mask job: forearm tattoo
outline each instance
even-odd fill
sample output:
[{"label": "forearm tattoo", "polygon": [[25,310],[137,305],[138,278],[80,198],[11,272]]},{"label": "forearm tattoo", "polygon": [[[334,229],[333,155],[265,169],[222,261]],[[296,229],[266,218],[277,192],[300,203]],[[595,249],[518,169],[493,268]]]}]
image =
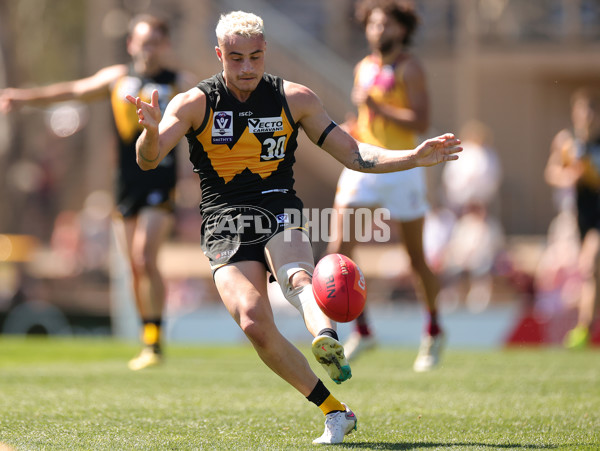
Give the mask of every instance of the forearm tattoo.
[{"label": "forearm tattoo", "polygon": [[355,157],[354,162],[362,169],[367,169],[375,167],[379,161],[378,155],[376,153],[369,150],[366,150],[361,153],[360,148],[355,151],[356,159]]}]

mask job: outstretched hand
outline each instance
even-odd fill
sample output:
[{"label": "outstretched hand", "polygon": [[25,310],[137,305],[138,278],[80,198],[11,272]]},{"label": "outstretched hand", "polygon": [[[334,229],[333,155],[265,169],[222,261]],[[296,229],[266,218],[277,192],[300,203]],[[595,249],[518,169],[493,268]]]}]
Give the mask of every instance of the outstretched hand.
[{"label": "outstretched hand", "polygon": [[461,141],[452,134],[448,133],[427,140],[422,143],[415,149],[418,165],[425,167],[432,166],[447,161],[456,160],[460,157],[456,154],[464,150],[460,147]]},{"label": "outstretched hand", "polygon": [[151,97],[151,102],[149,103],[143,101],[138,97],[134,97],[128,94],[126,98],[130,103],[136,106],[136,111],[139,119],[139,123],[146,129],[158,129],[158,125],[161,119],[161,112],[158,101],[158,90],[153,90]]}]

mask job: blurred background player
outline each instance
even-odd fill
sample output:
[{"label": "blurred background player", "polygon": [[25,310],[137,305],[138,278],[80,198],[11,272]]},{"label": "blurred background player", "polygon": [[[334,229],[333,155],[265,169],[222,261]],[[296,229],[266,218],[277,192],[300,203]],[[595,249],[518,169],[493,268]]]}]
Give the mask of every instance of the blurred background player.
[{"label": "blurred background player", "polygon": [[577,325],[566,335],[564,343],[567,348],[580,348],[588,344],[598,305],[600,273],[600,93],[597,89],[581,88],[574,93],[571,100],[571,110],[572,130],[564,129],[557,134],[552,143],[551,152],[545,172],[545,179],[551,186],[565,190],[575,187],[575,202],[578,228],[582,242],[578,266],[583,282],[577,308],[578,314]]},{"label": "blurred background player", "polygon": [[[412,3],[400,0],[361,0],[356,7],[356,19],[365,26],[365,35],[372,52],[356,65],[352,100],[359,110],[355,123],[345,124],[357,140],[390,149],[413,148],[417,142],[417,135],[425,132],[429,127],[429,99],[423,66],[408,49],[418,25],[419,20]],[[369,174],[356,172],[345,168],[339,179],[334,205],[339,214],[332,216],[339,219],[344,208],[387,208],[390,213],[392,225],[400,230],[416,280],[418,294],[425,303],[429,317],[417,359],[414,364],[415,371],[428,371],[438,364],[444,338],[438,319],[436,300],[440,290],[438,281],[426,261],[423,244],[424,219],[429,207],[426,197],[426,186],[423,168],[388,174]],[[356,329],[345,346],[348,358],[354,358],[361,352],[376,345],[367,320],[366,311],[356,320]],[[332,221],[332,236],[336,238],[328,245],[327,253],[340,253],[351,256],[356,243],[354,230],[350,230],[350,240],[343,240],[343,221]]]},{"label": "blurred background player", "polygon": [[118,138],[118,164],[116,182],[116,211],[114,217],[114,228],[119,248],[127,257],[131,270],[134,298],[143,326],[142,339],[144,346],[140,354],[129,362],[129,367],[134,371],[161,363],[161,329],[163,310],[165,302],[165,285],[157,264],[158,251],[172,230],[174,205],[173,200],[177,167],[174,153],[164,160],[154,173],[143,172],[136,164],[135,143],[142,129],[138,122],[137,114],[130,107],[125,95],[135,95],[149,100],[151,92],[156,89],[161,93],[161,107],[165,107],[169,99],[179,92],[190,88],[196,81],[196,77],[186,72],[177,72],[168,67],[166,59],[170,50],[169,28],[167,22],[156,16],[145,14],[134,17],[131,22],[127,42],[127,50],[131,58],[131,64],[118,64],[104,68],[87,78],[27,89],[8,88],[0,91],[0,109],[6,112],[23,105],[46,105],[56,102],[75,100],[86,102],[110,99]]},{"label": "blurred background player", "polygon": [[440,267],[445,282],[439,301],[446,307],[456,307],[463,294],[458,290],[464,280],[467,286],[465,304],[471,312],[481,312],[490,304],[493,290],[493,271],[498,258],[503,254],[505,239],[503,228],[497,214],[498,195],[502,180],[502,169],[499,157],[493,147],[493,135],[489,127],[477,120],[469,120],[461,128],[461,139],[463,143],[463,152],[460,165],[447,165],[443,167],[441,180],[447,206],[454,216],[454,224],[444,250]]}]

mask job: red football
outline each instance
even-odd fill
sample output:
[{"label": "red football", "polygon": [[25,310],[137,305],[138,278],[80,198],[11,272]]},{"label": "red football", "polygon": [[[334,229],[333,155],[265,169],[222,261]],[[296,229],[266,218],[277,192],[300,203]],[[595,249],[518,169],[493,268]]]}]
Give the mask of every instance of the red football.
[{"label": "red football", "polygon": [[363,310],[366,302],[366,285],[364,276],[359,267],[347,256],[340,254],[331,254],[322,258],[317,264],[314,271],[312,283],[314,295],[317,303],[323,312],[331,319],[338,322],[348,322],[357,318]]}]

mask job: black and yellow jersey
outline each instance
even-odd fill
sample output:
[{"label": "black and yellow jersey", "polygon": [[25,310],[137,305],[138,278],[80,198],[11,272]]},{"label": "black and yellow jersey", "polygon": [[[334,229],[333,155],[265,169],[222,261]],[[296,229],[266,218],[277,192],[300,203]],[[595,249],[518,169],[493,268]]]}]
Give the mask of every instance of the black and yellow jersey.
[{"label": "black and yellow jersey", "polygon": [[118,139],[118,165],[117,169],[118,203],[133,192],[142,195],[142,191],[149,192],[156,189],[165,190],[174,188],[176,181],[176,169],[175,152],[172,152],[163,159],[155,171],[144,171],[140,169],[136,161],[136,141],[143,129],[138,120],[137,112],[126,99],[126,95],[140,97],[143,101],[150,102],[152,92],[156,89],[159,93],[159,105],[163,113],[167,104],[177,93],[177,74],[169,70],[163,70],[156,75],[147,77],[136,74],[131,67],[128,74],[118,79],[111,87],[111,103]]},{"label": "black and yellow jersey", "polygon": [[589,189],[600,191],[600,138],[583,143],[579,140],[575,140],[576,156],[582,163],[583,172],[578,182],[578,186],[583,186]]},{"label": "black and yellow jersey", "polygon": [[221,73],[199,83],[197,87],[203,91],[207,98],[205,118],[200,127],[187,135],[189,145],[190,159],[201,180],[202,196],[202,210],[220,205],[244,202],[252,205],[269,192],[294,194],[293,165],[295,161],[294,153],[297,147],[298,126],[293,120],[284,93],[282,79],[266,73],[246,102],[241,102],[232,95],[226,86]]}]

